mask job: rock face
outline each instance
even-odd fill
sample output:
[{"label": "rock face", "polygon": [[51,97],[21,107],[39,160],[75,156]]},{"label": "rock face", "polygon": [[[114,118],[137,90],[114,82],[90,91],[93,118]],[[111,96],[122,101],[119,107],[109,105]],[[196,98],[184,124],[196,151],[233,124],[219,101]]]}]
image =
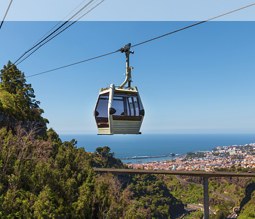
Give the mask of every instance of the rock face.
[{"label": "rock face", "polygon": [[15,118],[15,117],[8,115],[7,116],[4,112],[0,111],[0,128],[4,128],[4,127],[15,132],[15,131],[17,127],[21,127],[24,129],[28,131],[33,130],[35,131],[37,135],[42,136],[43,136],[46,134],[47,128],[46,123],[42,121],[20,121]]}]

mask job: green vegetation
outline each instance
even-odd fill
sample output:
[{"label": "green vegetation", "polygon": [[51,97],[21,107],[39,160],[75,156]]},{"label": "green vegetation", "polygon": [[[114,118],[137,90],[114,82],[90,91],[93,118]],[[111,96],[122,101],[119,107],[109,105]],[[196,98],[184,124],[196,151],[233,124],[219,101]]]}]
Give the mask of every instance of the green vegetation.
[{"label": "green vegetation", "polygon": [[[189,177],[176,177],[149,175],[136,176],[122,175],[114,176],[110,174],[97,174],[93,171],[93,167],[123,168],[125,167],[120,160],[115,158],[109,147],[98,147],[94,153],[87,153],[84,148],[77,148],[75,140],[62,142],[57,133],[52,129],[46,129],[47,120],[42,117],[43,110],[39,107],[39,103],[35,98],[34,90],[31,85],[26,83],[24,75],[16,66],[9,62],[1,71],[0,94],[0,218],[107,218],[112,219],[123,218],[127,219],[168,218],[177,218],[185,215],[185,218],[203,218],[202,210],[185,211],[185,205],[188,209],[188,203],[198,207],[203,201],[202,179]],[[240,210],[239,218],[255,218],[255,183],[249,179],[211,179],[209,187],[210,193],[210,206],[214,213],[211,218],[224,218],[232,212],[235,206]],[[190,157],[202,157],[203,153],[196,154],[190,153]]]},{"label": "green vegetation", "polygon": [[40,102],[35,99],[34,91],[31,84],[27,84],[23,73],[14,65],[10,62],[1,70],[0,78],[1,80],[0,87],[0,126],[3,127],[3,126],[14,131],[15,127],[18,124],[22,125],[24,129],[29,130],[33,128],[42,135],[46,135],[46,124],[48,121],[42,117],[43,110],[39,106]]},{"label": "green vegetation", "polygon": [[111,167],[116,168],[123,168],[124,166],[121,161],[122,160],[114,158],[114,153],[111,153],[110,151],[111,149],[107,146],[103,147],[99,147],[97,148],[95,154],[94,152],[94,157],[92,165],[94,167],[100,167],[107,168]]},{"label": "green vegetation", "polygon": [[196,211],[192,212],[186,216],[185,215],[185,219],[203,219],[203,213],[200,211]]},{"label": "green vegetation", "polygon": [[174,196],[180,200],[185,204],[194,204],[203,203],[203,189],[201,184],[194,183],[192,182],[190,183],[185,180],[185,178],[179,177],[174,177],[170,176],[172,177],[165,177],[165,181],[167,184],[171,192]]},{"label": "green vegetation", "polygon": [[63,142],[52,128],[47,130],[46,126],[47,120],[42,117],[43,110],[39,107],[39,103],[35,98],[34,90],[31,85],[26,83],[24,75],[16,66],[9,62],[1,71],[0,94],[0,218],[114,218],[175,218],[177,214],[181,214],[184,210],[182,203],[172,196],[164,182],[158,180],[157,176],[145,176],[141,177],[104,175],[95,174],[93,167],[123,168],[124,166],[120,160],[115,158],[109,147],[100,147],[93,153],[88,153],[82,148],[76,148],[76,141]]},{"label": "green vegetation", "polygon": [[252,219],[252,218],[254,219],[255,217],[255,192],[252,193],[251,201],[250,199],[249,203],[246,204],[241,211],[240,216],[237,218],[242,219]]},{"label": "green vegetation", "polygon": [[[0,180],[0,215],[11,218],[22,217],[28,218],[48,216],[53,219],[55,216],[74,215],[77,209],[74,205],[79,202],[81,194],[79,190],[82,186],[89,185],[89,180],[93,174],[89,164],[89,155],[82,149],[77,149],[74,144],[74,141],[62,143],[59,139],[45,140],[37,139],[33,131],[28,133],[22,129],[16,130],[15,134],[3,128],[0,132],[0,149],[1,147],[0,156],[1,165]],[[50,130],[49,135],[54,131]]]},{"label": "green vegetation", "polygon": [[[61,142],[56,133],[51,129],[47,132],[47,140],[38,139],[32,130],[28,133],[22,129],[16,130],[15,134],[10,130],[3,128],[0,132],[0,165],[1,169],[0,174],[0,216],[2,218],[71,218],[122,218],[170,218],[183,210],[182,204],[171,195],[164,182],[158,181],[156,176],[132,177],[124,177],[117,178],[112,175],[96,175],[91,167],[93,163],[99,164],[99,156],[102,156],[102,164],[105,165],[105,161],[108,160],[107,167],[121,167],[124,165],[117,166],[120,161],[112,157],[110,152],[107,147],[98,149],[109,152],[101,154],[85,152],[83,148],[77,148],[74,140],[67,142]],[[174,209],[178,207],[178,212]]]},{"label": "green vegetation", "polygon": [[186,159],[188,159],[201,158],[205,157],[205,153],[203,152],[188,152],[185,158]]},{"label": "green vegetation", "polygon": [[150,210],[150,217],[155,218],[173,218],[177,215],[181,215],[183,212],[184,205],[170,193],[170,191],[167,187],[165,181],[154,175],[143,175],[139,176],[133,177],[130,183],[129,189],[133,194],[133,199],[135,200],[146,209]]},{"label": "green vegetation", "polygon": [[[211,178],[209,182],[209,195],[210,207],[214,214],[212,214],[210,218],[225,218],[232,213],[234,208],[240,209],[239,218],[252,218],[252,216],[255,211],[255,184],[253,180],[249,178]],[[203,202],[203,194],[202,179],[195,177],[165,176],[163,178],[169,189],[172,195],[179,200],[180,200],[188,207],[193,204],[196,206],[202,206]],[[201,218],[202,210],[196,210],[198,211],[192,212],[184,217],[185,219],[194,218]]]}]

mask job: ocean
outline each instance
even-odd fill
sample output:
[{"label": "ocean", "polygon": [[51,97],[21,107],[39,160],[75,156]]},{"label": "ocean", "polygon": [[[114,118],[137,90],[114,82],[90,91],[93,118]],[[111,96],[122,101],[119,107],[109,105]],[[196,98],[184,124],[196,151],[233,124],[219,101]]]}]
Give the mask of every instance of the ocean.
[{"label": "ocean", "polygon": [[84,147],[87,152],[94,152],[97,147],[102,146],[109,146],[116,157],[121,159],[125,163],[143,163],[157,161],[171,160],[176,156],[185,154],[188,152],[205,151],[209,151],[218,146],[241,145],[255,142],[255,134],[144,134],[140,135],[108,135],[110,136],[102,135],[59,135],[64,142],[75,138],[78,142],[77,147]]}]

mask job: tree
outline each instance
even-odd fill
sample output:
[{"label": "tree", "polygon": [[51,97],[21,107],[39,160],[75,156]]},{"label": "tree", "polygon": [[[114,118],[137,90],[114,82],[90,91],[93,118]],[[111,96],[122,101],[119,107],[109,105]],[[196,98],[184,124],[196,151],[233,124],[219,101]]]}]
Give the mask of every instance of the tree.
[{"label": "tree", "polygon": [[26,81],[24,74],[13,64],[9,61],[7,65],[5,65],[1,71],[0,77],[1,79],[1,88],[10,93],[11,94],[17,95],[21,95],[29,106],[32,108],[39,108],[39,106],[40,102],[35,100],[35,96],[34,91],[31,85],[32,84],[27,84]]},{"label": "tree", "polygon": [[33,87],[32,89],[31,84],[26,84],[26,80],[24,74],[18,69],[16,65],[13,64],[9,61],[7,65],[5,65],[1,71],[0,77],[1,79],[1,87],[8,92],[12,94],[18,94],[21,90],[24,95],[31,103],[34,107],[38,107],[38,103],[40,103],[34,99],[35,97]]},{"label": "tree", "polygon": [[0,109],[5,115],[5,125],[12,128],[18,124],[14,124],[22,121],[26,126],[30,127],[35,126],[40,129],[46,131],[46,124],[48,121],[42,117],[43,110],[39,106],[40,102],[35,99],[34,89],[32,88],[31,84],[26,83],[25,75],[18,69],[16,65],[13,64],[9,61],[7,65],[5,65],[1,71],[0,76],[1,81],[0,84]]},{"label": "tree", "polygon": [[114,153],[110,152],[112,150],[107,146],[103,146],[105,147],[100,147],[96,148],[96,150],[94,156],[93,162],[93,166],[98,167],[113,168],[111,167],[118,168],[123,168],[123,164],[120,159],[114,157]]}]

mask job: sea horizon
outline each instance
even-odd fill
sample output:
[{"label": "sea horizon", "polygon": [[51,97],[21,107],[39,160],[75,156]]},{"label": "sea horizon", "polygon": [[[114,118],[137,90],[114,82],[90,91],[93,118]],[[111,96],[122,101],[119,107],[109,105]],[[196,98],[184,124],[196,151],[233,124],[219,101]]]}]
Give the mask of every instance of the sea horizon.
[{"label": "sea horizon", "polygon": [[99,147],[107,146],[111,148],[111,152],[113,152],[117,158],[121,159],[125,163],[145,163],[149,162],[170,160],[176,158],[172,155],[183,155],[189,152],[205,151],[209,151],[218,146],[243,145],[255,142],[255,134],[153,134],[131,135],[113,135],[105,136],[107,135],[84,134],[65,134],[59,136],[64,142],[73,139],[77,140],[77,147],[83,147],[88,152],[94,152],[98,146]]}]

